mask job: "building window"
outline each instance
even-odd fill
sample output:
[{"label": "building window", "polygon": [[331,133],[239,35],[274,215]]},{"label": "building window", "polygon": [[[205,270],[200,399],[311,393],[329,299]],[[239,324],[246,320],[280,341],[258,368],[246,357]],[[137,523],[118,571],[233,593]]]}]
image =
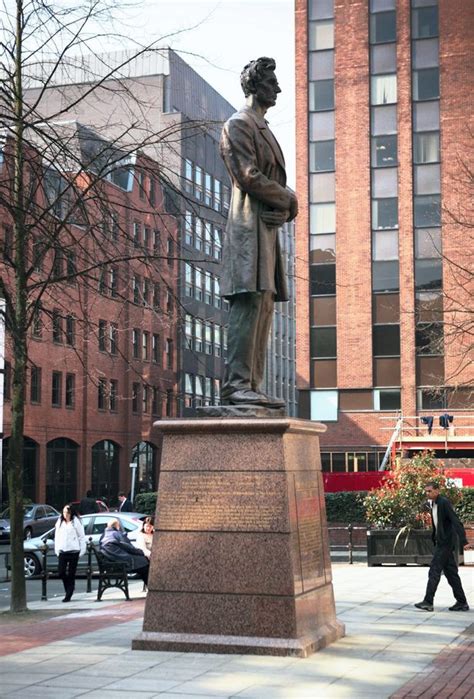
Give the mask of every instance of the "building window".
[{"label": "building window", "polygon": [[326,295],[332,295],[336,293],[336,266],[333,264],[323,264],[321,265],[312,265],[310,268],[310,275],[311,295],[313,296]]},{"label": "building window", "polygon": [[194,348],[196,352],[202,352],[203,344],[203,322],[199,319],[195,319],[195,333]]},{"label": "building window", "polygon": [[216,227],[214,229],[214,244],[213,253],[216,260],[222,260],[222,230]]},{"label": "building window", "polygon": [[398,260],[393,260],[391,261],[374,261],[372,267],[372,287],[374,292],[384,292],[399,291],[399,264]]},{"label": "building window", "polygon": [[416,327],[416,351],[417,355],[444,355],[443,323],[418,323]]},{"label": "building window", "polygon": [[140,335],[140,330],[136,329],[133,329],[132,334],[132,344],[133,358],[138,359],[139,357]]},{"label": "building window", "polygon": [[62,373],[54,371],[52,373],[52,386],[51,401],[53,407],[61,407],[62,382]]},{"label": "building window", "polygon": [[420,228],[415,230],[415,257],[418,259],[431,259],[440,257],[442,248],[441,243],[441,229],[437,228]]},{"label": "building window", "polygon": [[334,109],[334,79],[328,79],[315,81],[309,83],[309,109],[313,112],[328,111]]},{"label": "building window", "polygon": [[310,341],[310,352],[312,357],[317,358],[327,358],[329,359],[337,357],[337,338],[336,327],[318,327],[316,328],[311,328]]},{"label": "building window", "polygon": [[111,412],[117,412],[118,388],[118,381],[114,379],[110,379],[109,402],[109,408]]},{"label": "building window", "polygon": [[415,164],[436,163],[440,161],[440,152],[439,148],[440,144],[439,132],[429,132],[427,133],[414,133],[413,144],[414,153],[413,156]]},{"label": "building window", "polygon": [[413,73],[413,99],[417,101],[430,100],[439,97],[439,67],[420,70],[415,70]]},{"label": "building window", "polygon": [[[438,36],[438,6],[432,6],[430,7],[421,7],[413,9],[412,14],[412,38],[428,38]],[[437,0],[433,0],[434,3]]]},{"label": "building window", "polygon": [[331,79],[334,77],[334,50],[329,50],[309,54],[309,77],[310,81],[318,80]]},{"label": "building window", "polygon": [[416,227],[437,227],[441,225],[441,218],[440,195],[432,195],[428,196],[414,196],[414,221]]},{"label": "building window", "polygon": [[318,141],[310,144],[310,155],[309,153],[310,160],[309,167],[311,172],[334,171],[335,167],[335,159],[334,140],[327,141]]},{"label": "building window", "polygon": [[98,327],[98,345],[99,351],[105,352],[107,348],[106,344],[107,324],[105,320],[99,320]]},{"label": "building window", "polygon": [[438,257],[433,259],[415,259],[415,287],[417,291],[428,291],[440,289],[442,288],[442,259]]},{"label": "building window", "polygon": [[433,39],[414,41],[412,45],[413,57],[413,69],[421,69],[431,67],[439,66],[439,43],[437,38]]},{"label": "building window", "polygon": [[149,357],[149,332],[145,331],[143,331],[142,336],[142,360],[147,361]]},{"label": "building window", "polygon": [[118,295],[118,269],[115,267],[111,267],[109,271],[109,281],[110,295],[115,299]]},{"label": "building window", "polygon": [[62,318],[58,309],[54,309],[52,315],[52,330],[53,342],[57,343],[61,343],[63,339]]},{"label": "building window", "polygon": [[138,222],[134,222],[133,225],[133,244],[136,249],[140,246],[140,242],[141,224]]},{"label": "building window", "polygon": [[385,135],[372,138],[372,167],[392,167],[397,165],[397,135],[392,134],[390,135]]},{"label": "building window", "polygon": [[98,410],[106,410],[107,385],[107,380],[101,376],[98,380]]},{"label": "building window", "polygon": [[147,251],[150,248],[151,234],[150,228],[145,226],[143,232],[144,237],[143,242],[144,247]]},{"label": "building window", "polygon": [[167,389],[166,394],[166,415],[167,417],[171,417],[173,412],[173,393],[172,389]]},{"label": "building window", "polygon": [[206,304],[212,305],[212,273],[205,271],[204,274],[204,300]]},{"label": "building window", "polygon": [[213,354],[212,329],[212,324],[206,321],[205,326],[205,353],[209,355]]},{"label": "building window", "polygon": [[42,312],[41,305],[38,305],[33,314],[32,323],[32,334],[35,339],[40,339],[42,336],[43,325],[42,318]]},{"label": "building window", "polygon": [[310,400],[310,412],[311,420],[321,421],[337,421],[338,413],[338,390],[325,390],[319,391],[311,391]]},{"label": "building window", "polygon": [[396,74],[391,74],[389,75],[380,75],[371,77],[371,105],[377,105],[392,104],[397,102],[397,79]]},{"label": "building window", "polygon": [[194,245],[193,244],[193,216],[190,211],[186,211],[185,216],[185,243],[190,246]]},{"label": "building window", "polygon": [[384,106],[380,106],[372,107],[371,112],[371,133],[373,136],[390,134],[397,134],[397,110],[396,105],[386,105]]},{"label": "building window", "polygon": [[67,345],[71,346],[75,346],[75,320],[72,316],[68,315],[65,320],[65,341]]},{"label": "building window", "polygon": [[335,135],[335,112],[329,112],[309,113],[309,133],[310,141],[320,141],[333,140]]},{"label": "building window", "polygon": [[69,278],[67,283],[71,283],[74,281],[73,278],[76,275],[77,271],[75,259],[75,253],[70,250],[66,250],[65,254],[66,258],[66,273]]},{"label": "building window", "polygon": [[221,304],[220,285],[220,280],[218,277],[214,277],[214,306],[217,308],[221,308],[222,302]]},{"label": "building window", "polygon": [[65,397],[65,406],[68,408],[73,408],[75,404],[75,375],[70,373],[66,373]]},{"label": "building window", "polygon": [[400,356],[400,327],[397,323],[392,325],[373,325],[373,353],[375,357],[384,356]]},{"label": "building window", "polygon": [[167,260],[168,266],[172,267],[174,263],[174,243],[172,238],[168,236],[167,243]]},{"label": "building window", "polygon": [[4,400],[11,400],[11,391],[12,375],[11,366],[10,362],[6,361],[4,363]]},{"label": "building window", "polygon": [[110,352],[113,356],[118,354],[118,325],[111,323],[110,325],[109,332]]},{"label": "building window", "polygon": [[382,199],[374,199],[372,202],[372,224],[374,229],[389,229],[398,227],[398,198],[386,198]]},{"label": "building window", "polygon": [[195,197],[199,200],[203,200],[203,172],[201,167],[195,164],[194,179],[194,193]]},{"label": "building window", "polygon": [[145,278],[143,281],[143,304],[146,305],[150,305],[151,293],[151,284],[149,279]]},{"label": "building window", "polygon": [[310,234],[315,234],[334,233],[336,229],[336,212],[334,203],[326,203],[322,204],[310,204]]},{"label": "building window", "polygon": [[440,121],[439,100],[434,101],[414,103],[413,105],[414,111],[413,124],[414,132],[440,131]]},{"label": "building window", "polygon": [[335,172],[324,172],[326,173],[310,174],[310,202],[314,203],[335,202]]},{"label": "building window", "polygon": [[309,51],[317,51],[330,49],[334,48],[334,21],[320,21],[318,22],[310,22],[309,27]]},{"label": "building window", "polygon": [[149,412],[149,389],[148,385],[144,384],[142,386],[142,413],[145,414]]},{"label": "building window", "polygon": [[414,169],[414,183],[415,195],[433,194],[440,193],[441,189],[440,166],[439,164],[434,164],[430,165],[417,165]]},{"label": "building window", "polygon": [[211,206],[212,202],[213,189],[212,184],[212,176],[208,173],[206,171],[204,175],[205,185],[204,202],[206,206]]},{"label": "building window", "polygon": [[193,189],[193,164],[191,160],[185,158],[185,189],[188,193],[192,193]]},{"label": "building window", "polygon": [[134,413],[138,413],[139,411],[139,396],[140,384],[138,383],[133,383],[132,386],[132,412]]},{"label": "building window", "polygon": [[154,282],[153,289],[153,309],[155,310],[159,310],[161,305],[161,287],[159,282]]},{"label": "building window", "polygon": [[157,364],[161,364],[160,340],[160,336],[157,334],[153,334],[152,339],[152,361]]},{"label": "building window", "polygon": [[195,271],[194,296],[196,300],[202,300],[203,296],[202,289],[202,270],[196,266]]},{"label": "building window", "polygon": [[152,390],[152,404],[151,411],[153,416],[159,416],[161,412],[160,409],[161,402],[159,396],[159,391],[157,387],[153,387]]},{"label": "building window", "polygon": [[389,12],[383,12],[372,14],[370,16],[370,42],[374,44],[392,42],[396,41],[396,11],[391,11]]},{"label": "building window", "polygon": [[140,278],[138,275],[134,275],[132,283],[133,283],[133,301],[136,305],[140,303]]},{"label": "building window", "polygon": [[310,236],[310,263],[335,263],[335,234],[328,234],[326,235],[314,235]]},{"label": "building window", "polygon": [[400,389],[374,389],[374,411],[395,411],[400,410],[401,404],[401,393]]},{"label": "building window", "polygon": [[370,64],[371,75],[396,73],[397,64],[396,59],[396,43],[390,43],[388,44],[381,44],[372,46],[370,52],[371,59]]},{"label": "building window", "polygon": [[373,259],[377,261],[398,260],[398,230],[378,230],[373,232],[372,240],[373,242]]},{"label": "building window", "polygon": [[41,368],[36,366],[32,366],[30,374],[30,402],[36,404],[41,403]]}]

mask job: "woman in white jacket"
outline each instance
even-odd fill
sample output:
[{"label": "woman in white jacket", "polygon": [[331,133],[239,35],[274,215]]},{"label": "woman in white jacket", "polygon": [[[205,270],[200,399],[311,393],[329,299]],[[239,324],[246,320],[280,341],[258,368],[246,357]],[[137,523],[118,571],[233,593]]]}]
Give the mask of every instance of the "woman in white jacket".
[{"label": "woman in white jacket", "polygon": [[56,523],[55,528],[55,552],[59,559],[58,570],[59,577],[62,578],[65,591],[65,596],[62,602],[69,602],[74,591],[76,570],[79,557],[85,553],[86,547],[86,539],[83,526],[80,519],[69,504],[63,507],[62,514]]}]

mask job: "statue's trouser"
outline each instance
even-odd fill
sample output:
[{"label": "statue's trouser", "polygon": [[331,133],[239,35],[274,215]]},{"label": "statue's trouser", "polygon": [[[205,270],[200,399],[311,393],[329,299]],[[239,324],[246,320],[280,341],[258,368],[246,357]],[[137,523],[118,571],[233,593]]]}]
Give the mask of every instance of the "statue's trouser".
[{"label": "statue's trouser", "polygon": [[229,328],[227,346],[227,357],[225,381],[222,390],[223,398],[238,390],[247,389],[258,391],[263,378],[268,336],[272,321],[274,305],[274,293],[269,290],[259,292],[248,292],[237,294],[229,298],[230,303]]}]

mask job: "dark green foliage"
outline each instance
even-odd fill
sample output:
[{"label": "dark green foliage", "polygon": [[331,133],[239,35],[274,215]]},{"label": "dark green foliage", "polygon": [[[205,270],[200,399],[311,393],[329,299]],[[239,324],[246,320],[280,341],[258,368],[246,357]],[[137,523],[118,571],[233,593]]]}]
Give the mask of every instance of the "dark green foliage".
[{"label": "dark green foliage", "polygon": [[325,495],[327,518],[327,522],[358,523],[365,523],[365,510],[363,501],[367,494],[365,491],[344,491],[346,492],[326,493]]},{"label": "dark green foliage", "polygon": [[154,516],[156,508],[157,492],[146,492],[144,493],[139,493],[135,498],[134,503],[134,507],[135,511],[145,514]]},{"label": "dark green foliage", "polygon": [[474,524],[474,487],[466,487],[461,490],[461,500],[456,505],[456,511],[459,517],[464,524]]}]

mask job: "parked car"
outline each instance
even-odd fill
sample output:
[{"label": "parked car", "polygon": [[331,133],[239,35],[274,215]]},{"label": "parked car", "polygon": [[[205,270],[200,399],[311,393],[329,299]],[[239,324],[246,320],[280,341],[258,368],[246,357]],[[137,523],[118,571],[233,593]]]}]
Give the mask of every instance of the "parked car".
[{"label": "parked car", "polygon": [[[99,510],[97,511],[102,512],[108,512],[109,508],[105,502],[97,498],[96,502],[98,506]],[[80,502],[80,500],[78,500],[70,503],[71,506],[78,512],[79,512]]]},{"label": "parked car", "polygon": [[[119,519],[122,528],[126,533],[132,543],[135,541],[143,520],[147,515],[140,513],[130,513],[102,513],[83,515],[81,519],[85,531],[87,542],[91,536],[93,545],[98,546],[101,535],[109,522],[113,519]],[[41,548],[46,542],[48,546],[47,557],[47,570],[52,573],[57,571],[58,560],[54,551],[54,545],[55,527],[41,536],[29,540],[24,542],[24,563],[25,577],[30,578],[40,573],[42,568],[42,553]],[[77,573],[84,574],[87,568],[88,557],[85,555],[79,558]]]},{"label": "parked car", "polygon": [[[60,514],[55,508],[45,504],[30,504],[24,506],[24,539],[28,540],[37,537],[50,529],[55,523]],[[0,541],[5,542],[10,541],[10,509],[6,508],[0,515]]]}]

